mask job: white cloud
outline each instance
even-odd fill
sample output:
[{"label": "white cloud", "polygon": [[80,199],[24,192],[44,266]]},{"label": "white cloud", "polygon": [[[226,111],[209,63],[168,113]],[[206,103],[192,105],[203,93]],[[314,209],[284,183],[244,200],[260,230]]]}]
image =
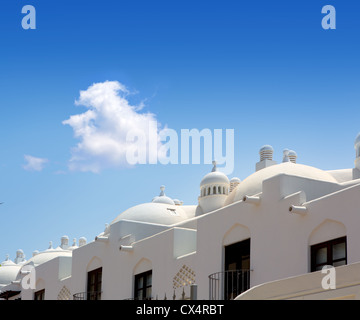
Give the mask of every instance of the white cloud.
[{"label": "white cloud", "polygon": [[[135,146],[128,143],[126,137],[129,132],[136,136],[141,135],[145,133],[146,139],[146,151],[148,156],[148,145],[151,138],[148,133],[150,124],[156,122],[156,116],[151,113],[140,113],[139,111],[144,108],[143,104],[135,106],[130,104],[128,100],[129,92],[125,86],[116,81],[107,81],[100,83],[96,83],[92,85],[86,90],[80,92],[80,97],[74,104],[84,106],[88,109],[82,113],[70,116],[63,124],[71,126],[74,132],[74,137],[80,140],[78,144],[72,149],[72,156],[69,162],[69,169],[74,170],[98,172],[105,168],[130,166],[126,159],[126,152]],[[157,139],[156,144],[161,145],[159,138],[154,138]],[[159,133],[159,128],[156,128],[156,132]]]},{"label": "white cloud", "polygon": [[32,171],[42,171],[45,165],[48,161],[48,159],[44,158],[40,158],[29,155],[24,155],[24,156],[26,163],[23,167],[25,170]]}]

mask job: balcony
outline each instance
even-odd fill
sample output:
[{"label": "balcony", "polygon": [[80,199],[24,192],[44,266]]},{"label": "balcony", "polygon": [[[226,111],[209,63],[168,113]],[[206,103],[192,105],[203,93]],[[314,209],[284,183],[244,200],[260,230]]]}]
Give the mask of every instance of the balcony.
[{"label": "balcony", "polygon": [[246,269],[240,270],[234,270],[221,272],[217,272],[209,275],[209,300],[232,300],[240,294],[244,292],[250,288],[250,270]]},{"label": "balcony", "polygon": [[73,300],[101,300],[101,291],[94,291],[92,292],[82,292],[74,294],[73,295]]}]

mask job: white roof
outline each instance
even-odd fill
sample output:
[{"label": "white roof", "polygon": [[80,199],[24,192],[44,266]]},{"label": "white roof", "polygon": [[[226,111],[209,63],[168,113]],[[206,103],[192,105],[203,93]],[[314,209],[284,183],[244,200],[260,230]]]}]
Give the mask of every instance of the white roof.
[{"label": "white roof", "polygon": [[50,244],[50,247],[44,251],[38,253],[29,259],[25,264],[32,264],[35,266],[39,265],[57,257],[62,256],[72,256],[72,251],[70,250],[65,250],[59,247],[55,248],[57,249],[52,248],[52,244]]},{"label": "white roof", "polygon": [[[117,216],[111,223],[112,224],[121,220],[126,220],[149,223],[152,223],[164,225],[171,225],[176,223],[181,222],[189,218],[189,210],[184,210],[185,208],[183,206],[173,205],[162,203],[157,203],[151,202],[137,205],[126,210]],[[195,206],[191,206],[189,207],[196,208]]]},{"label": "white roof", "polygon": [[201,181],[200,186],[202,187],[207,185],[218,184],[229,184],[229,180],[227,176],[223,173],[218,171],[213,171],[215,172],[211,172],[205,175]]},{"label": "white roof", "polygon": [[242,181],[233,191],[226,200],[225,205],[242,200],[245,195],[254,195],[262,192],[262,182],[266,179],[270,178],[279,174],[284,174],[317,180],[329,182],[333,183],[337,183],[337,181],[332,175],[325,171],[309,166],[300,164],[296,164],[291,162],[284,162],[279,164],[268,167],[260,170],[254,173]]},{"label": "white roof", "polygon": [[12,261],[7,258],[5,261],[1,262],[0,271],[0,289],[6,285],[11,283],[12,281],[16,280],[16,278],[20,270],[21,266],[16,264]]}]

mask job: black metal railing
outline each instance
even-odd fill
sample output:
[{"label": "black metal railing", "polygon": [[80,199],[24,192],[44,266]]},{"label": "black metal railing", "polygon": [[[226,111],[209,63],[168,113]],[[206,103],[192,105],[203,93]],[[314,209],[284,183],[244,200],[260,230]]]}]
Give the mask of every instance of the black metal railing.
[{"label": "black metal railing", "polygon": [[242,270],[234,270],[221,272],[217,272],[209,275],[209,300],[234,300],[237,296],[250,288],[250,270],[244,269]]},{"label": "black metal railing", "polygon": [[101,300],[101,291],[94,291],[92,292],[82,292],[74,294],[73,295],[73,300]]}]

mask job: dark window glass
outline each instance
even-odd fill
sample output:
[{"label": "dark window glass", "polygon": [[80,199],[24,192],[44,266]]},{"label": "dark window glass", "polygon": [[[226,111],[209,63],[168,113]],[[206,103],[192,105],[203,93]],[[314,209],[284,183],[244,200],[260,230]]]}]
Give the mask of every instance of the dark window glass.
[{"label": "dark window glass", "polygon": [[34,293],[34,300],[45,300],[45,289],[41,289],[43,290],[40,290]]},{"label": "dark window glass", "polygon": [[139,300],[150,300],[151,298],[152,284],[152,270],[148,271],[137,275],[135,275],[135,286],[134,299]]},{"label": "dark window glass", "polygon": [[328,241],[311,246],[311,271],[317,271],[322,269],[326,265],[331,265],[335,267],[347,264],[347,254],[346,237],[339,238]]},{"label": "dark window glass", "polygon": [[101,300],[101,291],[102,273],[102,269],[101,267],[92,271],[88,272],[88,280],[87,295],[87,299],[90,300]]}]

